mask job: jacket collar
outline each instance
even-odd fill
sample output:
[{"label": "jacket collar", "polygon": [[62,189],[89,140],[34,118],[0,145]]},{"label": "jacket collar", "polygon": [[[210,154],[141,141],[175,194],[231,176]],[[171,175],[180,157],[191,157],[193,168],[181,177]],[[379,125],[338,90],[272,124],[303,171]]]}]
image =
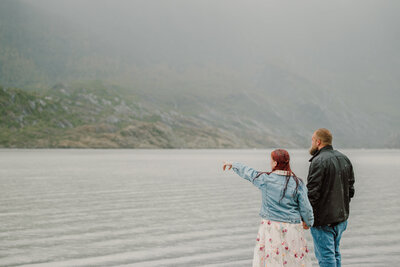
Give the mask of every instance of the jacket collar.
[{"label": "jacket collar", "polygon": [[274,173],[280,175],[282,175],[287,176],[289,172],[288,171],[280,170],[276,170],[271,173]]},{"label": "jacket collar", "polygon": [[333,150],[333,146],[331,145],[327,145],[325,146],[319,150],[310,158],[309,162],[311,162],[315,157],[319,155],[321,151]]}]

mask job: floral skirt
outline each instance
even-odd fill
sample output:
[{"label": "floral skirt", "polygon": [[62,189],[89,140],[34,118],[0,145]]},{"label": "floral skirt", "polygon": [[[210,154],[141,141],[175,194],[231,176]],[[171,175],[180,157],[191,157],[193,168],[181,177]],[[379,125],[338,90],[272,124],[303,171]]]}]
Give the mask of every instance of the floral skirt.
[{"label": "floral skirt", "polygon": [[254,250],[253,267],[311,267],[311,259],[310,254],[304,234],[304,230],[301,224],[294,224],[272,221],[263,219],[259,228],[256,246]]}]

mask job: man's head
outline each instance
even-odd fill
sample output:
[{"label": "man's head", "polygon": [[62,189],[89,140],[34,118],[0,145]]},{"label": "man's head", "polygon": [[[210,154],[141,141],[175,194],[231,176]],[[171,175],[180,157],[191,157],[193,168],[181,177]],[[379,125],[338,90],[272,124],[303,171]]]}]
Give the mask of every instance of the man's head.
[{"label": "man's head", "polygon": [[332,136],[331,132],[327,129],[323,128],[320,128],[314,132],[312,138],[312,142],[311,146],[309,150],[310,154],[313,155],[319,150],[324,147],[328,145],[332,145]]}]

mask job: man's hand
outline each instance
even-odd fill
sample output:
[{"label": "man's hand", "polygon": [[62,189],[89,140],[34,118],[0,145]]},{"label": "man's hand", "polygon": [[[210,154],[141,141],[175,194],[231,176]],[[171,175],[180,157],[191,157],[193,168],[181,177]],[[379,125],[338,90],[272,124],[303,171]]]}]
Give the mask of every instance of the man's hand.
[{"label": "man's hand", "polygon": [[226,162],[224,160],[223,164],[223,168],[224,172],[226,169],[229,170],[232,168],[232,163]]},{"label": "man's hand", "polygon": [[303,229],[308,230],[309,228],[305,222],[303,220],[302,225],[303,223]]}]

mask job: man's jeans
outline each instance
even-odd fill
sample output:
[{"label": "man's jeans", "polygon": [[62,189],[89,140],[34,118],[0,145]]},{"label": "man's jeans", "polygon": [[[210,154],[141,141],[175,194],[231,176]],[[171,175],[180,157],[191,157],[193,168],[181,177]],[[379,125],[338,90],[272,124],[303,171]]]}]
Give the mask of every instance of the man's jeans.
[{"label": "man's jeans", "polygon": [[313,238],[314,244],[314,249],[316,257],[319,263],[320,267],[341,267],[341,255],[339,251],[339,245],[342,234],[346,229],[347,225],[347,221],[342,222],[335,226],[321,226],[311,227],[311,233]]}]

